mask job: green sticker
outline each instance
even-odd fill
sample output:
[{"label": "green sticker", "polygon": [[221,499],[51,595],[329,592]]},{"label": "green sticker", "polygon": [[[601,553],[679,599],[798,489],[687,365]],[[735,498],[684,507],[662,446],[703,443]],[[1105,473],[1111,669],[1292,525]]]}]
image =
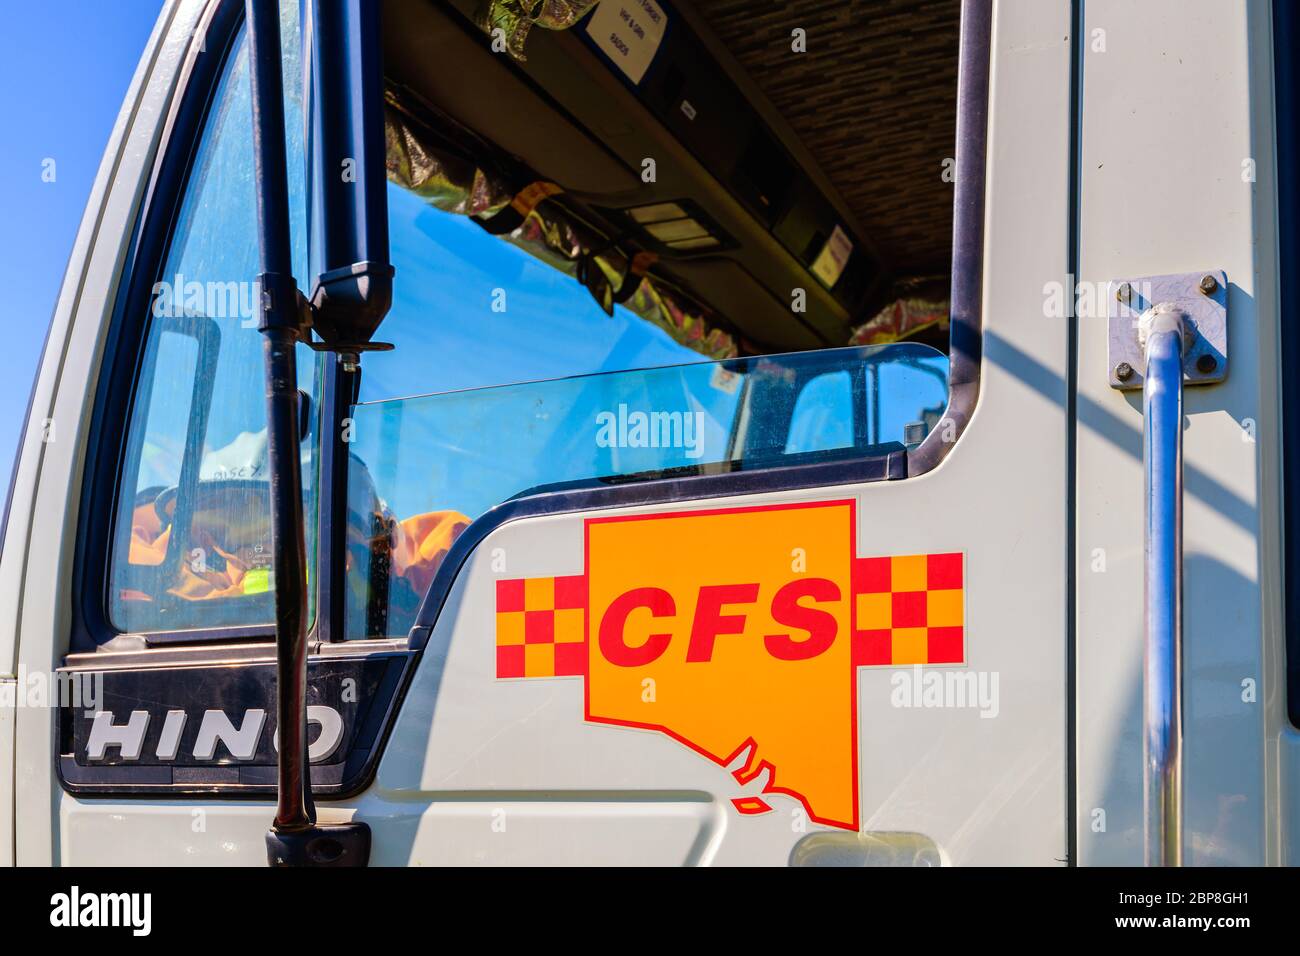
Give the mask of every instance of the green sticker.
[{"label": "green sticker", "polygon": [[243,593],[247,595],[252,594],[265,593],[271,590],[271,568],[263,568],[251,569],[246,572],[243,578]]}]

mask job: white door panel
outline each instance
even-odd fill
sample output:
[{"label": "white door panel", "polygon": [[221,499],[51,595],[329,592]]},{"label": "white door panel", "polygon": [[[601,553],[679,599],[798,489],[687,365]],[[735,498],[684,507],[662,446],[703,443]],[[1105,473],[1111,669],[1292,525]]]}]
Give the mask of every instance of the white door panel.
[{"label": "white door panel", "polygon": [[700,794],[690,801],[679,795],[633,794],[611,802],[608,794],[576,799],[538,791],[535,795],[494,792],[467,799],[464,793],[451,792],[425,806],[421,804],[366,802],[365,811],[376,838],[370,865],[380,866],[511,865],[606,866],[634,864],[641,866],[673,866],[711,864],[728,822],[720,808]]},{"label": "white door panel", "polygon": [[60,805],[60,866],[266,866],[266,833],[275,808],[269,803],[141,800],[123,801],[81,800],[64,794]]},{"label": "white door panel", "polygon": [[[920,834],[947,862],[1049,864],[1067,858],[1066,739],[1066,324],[1042,317],[1044,283],[1065,282],[1068,216],[1070,4],[1003,2],[997,7],[991,96],[984,302],[985,349],[979,406],[959,444],[937,470],[916,479],[693,503],[699,509],[855,498],[858,556],[965,551],[968,672],[997,682],[996,708],[926,709],[896,707],[894,668],[858,671],[858,786],[864,832]],[[467,563],[435,627],[370,791],[357,802],[358,818],[376,825],[377,858],[385,861],[546,863],[559,841],[569,841],[562,858],[637,863],[648,829],[666,834],[650,861],[784,864],[798,840],[822,827],[800,822],[795,799],[770,794],[771,814],[740,814],[731,800],[745,795],[724,769],[663,733],[583,722],[583,679],[494,680],[494,554],[506,554],[509,578],[583,574],[583,516],[519,519],[491,533]],[[689,503],[636,511],[689,511]],[[394,830],[384,820],[394,812],[404,821]]]}]

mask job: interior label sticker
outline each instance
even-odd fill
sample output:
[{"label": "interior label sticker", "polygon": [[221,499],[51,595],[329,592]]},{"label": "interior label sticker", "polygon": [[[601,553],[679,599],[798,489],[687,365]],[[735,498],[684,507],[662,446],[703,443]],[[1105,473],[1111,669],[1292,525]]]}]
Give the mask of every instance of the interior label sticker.
[{"label": "interior label sticker", "polygon": [[853,249],[853,243],[841,227],[837,225],[830,238],[823,247],[813,264],[811,270],[828,288],[832,288],[843,273]]},{"label": "interior label sticker", "polygon": [[658,50],[664,36],[666,17],[664,10],[653,0],[602,0],[597,6],[587,26],[587,32],[602,52],[635,84],[640,83]]}]

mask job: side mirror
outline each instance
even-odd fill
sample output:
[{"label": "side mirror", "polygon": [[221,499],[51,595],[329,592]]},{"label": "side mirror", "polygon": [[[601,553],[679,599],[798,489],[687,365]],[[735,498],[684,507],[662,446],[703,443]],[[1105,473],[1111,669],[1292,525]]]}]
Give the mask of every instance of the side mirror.
[{"label": "side mirror", "polygon": [[313,238],[311,271],[316,277],[309,298],[313,307],[312,326],[330,351],[353,353],[387,347],[370,341],[391,306],[393,270],[389,260],[380,4],[369,0],[311,0],[304,28],[309,81],[308,124],[309,229]]}]

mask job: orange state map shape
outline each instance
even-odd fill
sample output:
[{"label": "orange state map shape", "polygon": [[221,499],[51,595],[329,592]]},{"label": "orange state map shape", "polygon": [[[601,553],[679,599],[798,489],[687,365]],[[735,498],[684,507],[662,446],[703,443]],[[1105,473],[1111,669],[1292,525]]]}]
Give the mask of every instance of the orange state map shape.
[{"label": "orange state map shape", "polygon": [[[589,674],[586,683],[586,717],[589,721],[659,730],[724,767],[752,747],[737,778],[746,783],[766,769],[770,775],[764,791],[798,798],[814,822],[856,829],[858,820],[856,671],[851,658],[851,584],[855,520],[853,501],[590,520],[587,524]],[[767,635],[809,636],[772,618],[772,601],[780,587],[800,578],[827,579],[838,591],[838,599],[800,602],[834,616],[836,637],[827,649],[803,660],[780,659],[767,650]],[[601,653],[599,628],[604,612],[616,598],[634,588],[657,588],[673,596],[675,615],[657,618],[645,607],[628,614],[621,637],[626,645],[640,645],[652,634],[671,634],[666,651],[641,666],[619,666]],[[690,660],[692,627],[702,586],[756,585],[755,600],[715,607],[722,625],[707,630],[739,630],[694,642],[696,660]],[[653,688],[653,701],[647,701],[646,687]]]}]

